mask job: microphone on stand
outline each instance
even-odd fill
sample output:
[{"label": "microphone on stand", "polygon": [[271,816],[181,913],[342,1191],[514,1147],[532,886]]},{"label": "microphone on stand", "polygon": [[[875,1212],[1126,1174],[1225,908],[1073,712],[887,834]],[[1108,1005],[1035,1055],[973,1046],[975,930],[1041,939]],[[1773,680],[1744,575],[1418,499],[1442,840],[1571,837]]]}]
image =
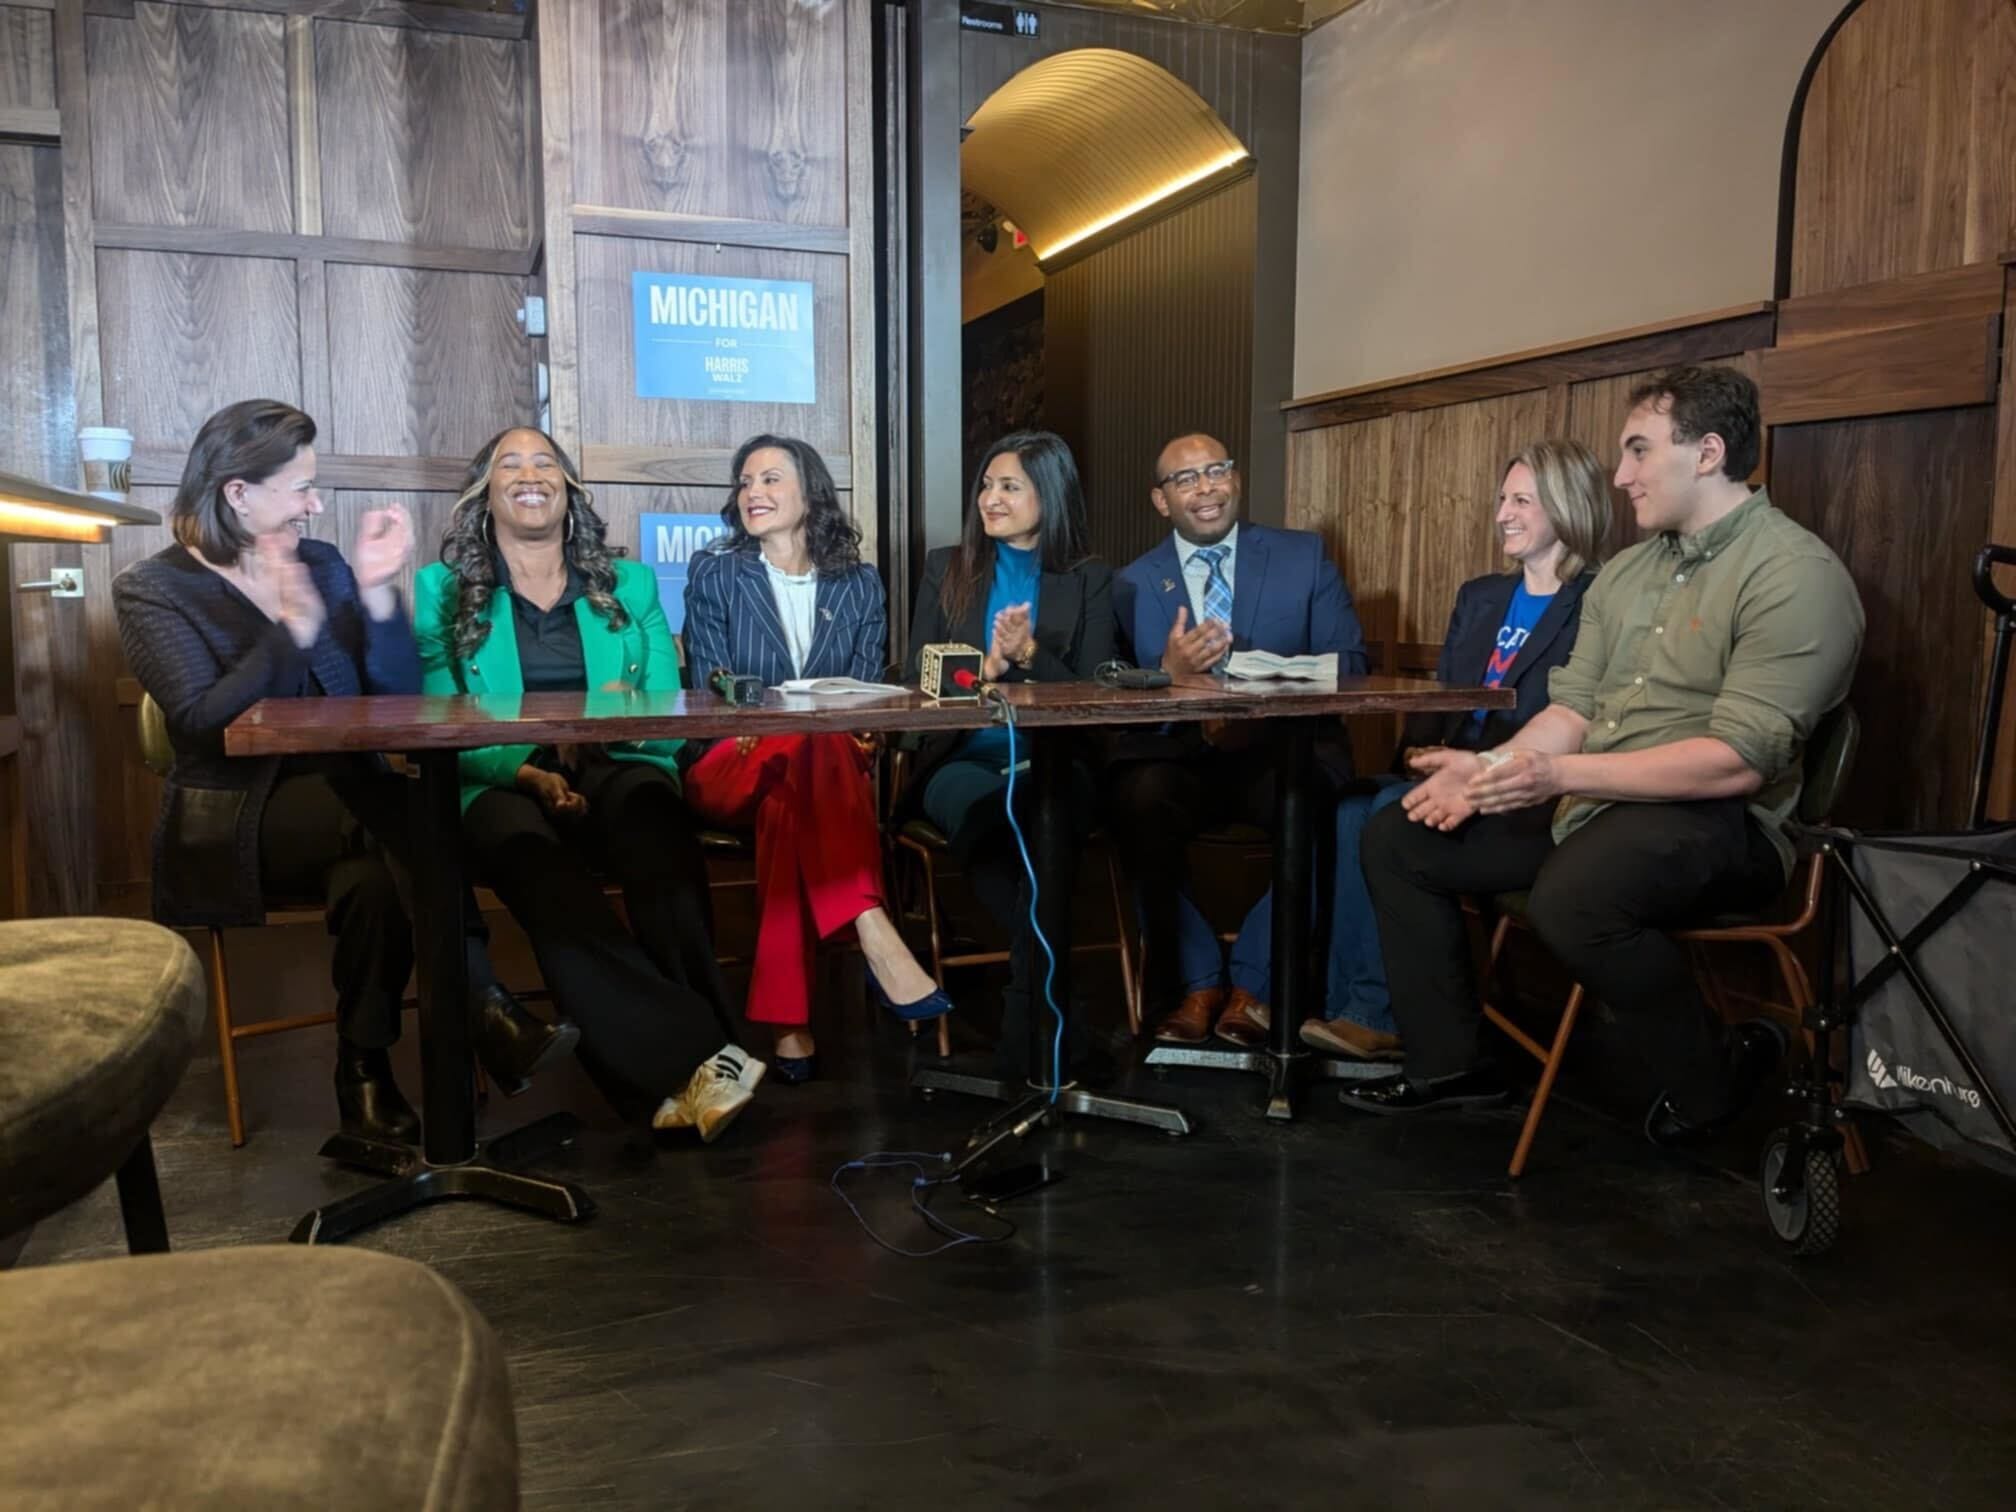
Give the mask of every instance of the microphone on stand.
[{"label": "microphone on stand", "polygon": [[762,702],[764,691],[762,680],[757,676],[735,674],[725,669],[717,668],[708,674],[707,685],[715,694],[731,705],[740,706],[756,705]]}]

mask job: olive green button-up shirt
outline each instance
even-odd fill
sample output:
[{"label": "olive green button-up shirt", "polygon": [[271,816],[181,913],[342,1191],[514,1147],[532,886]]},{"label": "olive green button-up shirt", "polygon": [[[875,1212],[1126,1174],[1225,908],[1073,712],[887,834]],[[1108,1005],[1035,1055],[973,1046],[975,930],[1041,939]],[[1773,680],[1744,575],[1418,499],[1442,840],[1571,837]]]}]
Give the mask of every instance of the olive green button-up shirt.
[{"label": "olive green button-up shirt", "polygon": [[[1783,829],[1799,800],[1803,748],[1819,720],[1845,698],[1861,649],[1865,621],[1857,590],[1844,565],[1824,542],[1777,510],[1761,490],[1725,517],[1691,536],[1664,533],[1626,549],[1605,566],[1584,597],[1577,640],[1570,661],[1550,674],[1550,698],[1588,720],[1584,753],[1632,752],[1701,736],[1722,740],[1763,778],[1749,805],[1790,871],[1795,852]],[[1557,844],[1607,804],[1571,794],[1560,801],[1553,825]]]}]

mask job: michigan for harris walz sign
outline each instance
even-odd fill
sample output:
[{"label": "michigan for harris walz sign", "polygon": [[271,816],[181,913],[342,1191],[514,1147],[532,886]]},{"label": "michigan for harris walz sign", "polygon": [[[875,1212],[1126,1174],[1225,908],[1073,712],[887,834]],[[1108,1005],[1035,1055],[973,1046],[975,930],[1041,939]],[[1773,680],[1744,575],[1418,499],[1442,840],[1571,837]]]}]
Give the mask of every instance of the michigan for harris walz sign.
[{"label": "michigan for harris walz sign", "polygon": [[634,351],[637,395],[643,398],[692,399],[801,404],[817,402],[812,283],[637,271],[632,274]]}]

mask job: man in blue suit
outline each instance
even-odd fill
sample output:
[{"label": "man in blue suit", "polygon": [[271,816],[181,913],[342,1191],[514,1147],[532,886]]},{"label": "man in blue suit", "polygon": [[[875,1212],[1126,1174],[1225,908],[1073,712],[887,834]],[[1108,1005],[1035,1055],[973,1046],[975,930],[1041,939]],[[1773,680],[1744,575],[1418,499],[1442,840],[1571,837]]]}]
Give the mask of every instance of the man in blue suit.
[{"label": "man in blue suit", "polygon": [[[1243,1048],[1264,1041],[1269,1020],[1271,901],[1264,896],[1244,921],[1227,966],[1216,935],[1193,902],[1186,883],[1187,844],[1203,828],[1234,821],[1271,829],[1274,818],[1273,752],[1251,723],[1177,725],[1117,735],[1109,757],[1109,825],[1137,888],[1145,953],[1144,1008],[1166,1013],[1155,1034],[1164,1043],[1195,1044],[1213,1034]],[[1174,529],[1170,537],[1115,575],[1113,596],[1122,642],[1138,666],[1208,674],[1233,651],[1260,650],[1285,655],[1336,653],[1340,677],[1367,671],[1365,645],[1348,591],[1317,534],[1240,522],[1241,476],[1222,442],[1192,433],[1169,442],[1158,459],[1151,499]],[[1318,738],[1316,750],[1319,813],[1352,773],[1340,726]]]}]

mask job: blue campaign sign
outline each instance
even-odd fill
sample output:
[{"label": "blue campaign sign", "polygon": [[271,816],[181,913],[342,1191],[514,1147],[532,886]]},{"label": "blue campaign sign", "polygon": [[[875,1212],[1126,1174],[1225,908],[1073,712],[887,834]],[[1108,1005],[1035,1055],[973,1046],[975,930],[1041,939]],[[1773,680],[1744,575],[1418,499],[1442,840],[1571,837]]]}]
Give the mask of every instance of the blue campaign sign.
[{"label": "blue campaign sign", "polygon": [[643,513],[640,517],[640,556],[657,577],[661,602],[673,634],[683,631],[684,595],[691,557],[724,533],[726,528],[718,514]]},{"label": "blue campaign sign", "polygon": [[810,282],[769,280],[634,271],[632,277],[636,392],[639,397],[803,404],[816,403],[813,287]]}]

